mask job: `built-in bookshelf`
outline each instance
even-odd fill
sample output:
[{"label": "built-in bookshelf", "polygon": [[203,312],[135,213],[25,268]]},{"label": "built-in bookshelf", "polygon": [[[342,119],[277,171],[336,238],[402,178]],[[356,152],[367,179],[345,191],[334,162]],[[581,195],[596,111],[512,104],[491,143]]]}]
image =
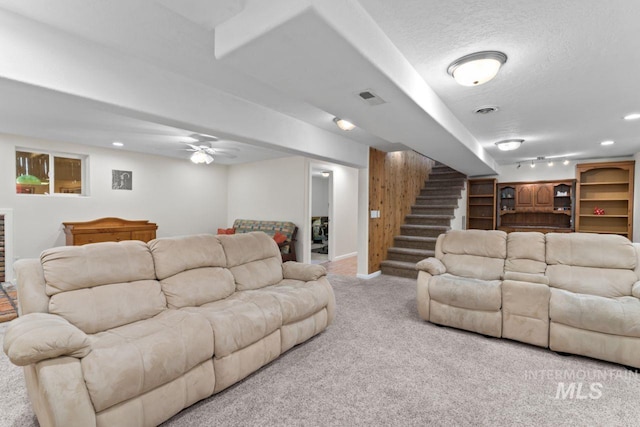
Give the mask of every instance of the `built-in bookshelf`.
[{"label": "built-in bookshelf", "polygon": [[466,225],[467,229],[476,229],[491,230],[495,229],[496,223],[496,179],[469,179],[467,187],[467,218]]},{"label": "built-in bookshelf", "polygon": [[632,240],[634,171],[635,161],[623,161],[624,162],[589,163],[576,165],[577,189],[577,202],[576,231],[593,233],[620,234]]}]

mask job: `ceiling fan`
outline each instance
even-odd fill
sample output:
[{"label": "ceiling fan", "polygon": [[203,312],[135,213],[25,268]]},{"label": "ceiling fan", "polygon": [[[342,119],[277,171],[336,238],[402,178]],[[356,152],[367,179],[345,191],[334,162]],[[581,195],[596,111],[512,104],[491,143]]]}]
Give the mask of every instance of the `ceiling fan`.
[{"label": "ceiling fan", "polygon": [[221,148],[213,147],[212,143],[218,141],[218,139],[212,136],[196,134],[193,134],[189,136],[197,141],[193,142],[185,142],[188,147],[186,150],[192,152],[190,159],[193,163],[200,164],[204,163],[209,164],[213,162],[215,156],[230,158],[236,158],[236,156],[227,152],[232,151],[240,151],[236,148],[230,147]]}]

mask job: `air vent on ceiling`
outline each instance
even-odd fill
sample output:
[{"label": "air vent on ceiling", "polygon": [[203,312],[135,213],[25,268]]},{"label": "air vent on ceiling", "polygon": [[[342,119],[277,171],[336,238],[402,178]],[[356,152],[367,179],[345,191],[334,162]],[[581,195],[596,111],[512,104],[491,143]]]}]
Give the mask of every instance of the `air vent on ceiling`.
[{"label": "air vent on ceiling", "polygon": [[367,105],[374,106],[386,103],[386,101],[370,90],[365,90],[358,93],[358,97],[366,103]]},{"label": "air vent on ceiling", "polygon": [[486,107],[481,107],[473,111],[476,113],[479,114],[487,114],[498,111],[499,108],[496,106],[484,106]]}]

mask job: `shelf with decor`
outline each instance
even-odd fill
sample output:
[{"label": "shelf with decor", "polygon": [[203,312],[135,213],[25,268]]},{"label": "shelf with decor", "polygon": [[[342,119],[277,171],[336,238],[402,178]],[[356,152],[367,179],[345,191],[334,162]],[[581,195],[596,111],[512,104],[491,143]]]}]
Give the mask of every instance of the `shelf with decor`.
[{"label": "shelf with decor", "polygon": [[495,215],[496,197],[495,191],[496,179],[469,179],[467,185],[467,210],[466,229],[476,229],[491,230],[495,229],[496,219]]},{"label": "shelf with decor", "polygon": [[573,231],[574,200],[574,180],[564,180],[560,181],[550,181],[498,183],[498,228],[508,232],[515,231],[568,232]]},{"label": "shelf with decor", "polygon": [[595,233],[619,234],[632,239],[633,210],[633,184],[635,161],[630,161],[617,162],[589,163],[576,165],[577,189],[576,187],[577,199],[576,231]]}]

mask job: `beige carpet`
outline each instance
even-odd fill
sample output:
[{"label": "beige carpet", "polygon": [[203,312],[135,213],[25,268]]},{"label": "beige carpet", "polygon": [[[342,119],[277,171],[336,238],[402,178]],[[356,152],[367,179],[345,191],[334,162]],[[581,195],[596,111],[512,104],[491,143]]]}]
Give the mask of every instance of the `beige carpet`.
[{"label": "beige carpet", "polygon": [[[329,276],[337,297],[338,311],[335,323],[321,335],[294,349],[240,383],[187,409],[166,422],[165,426],[331,426],[376,425],[409,426],[413,425],[562,426],[598,425],[603,426],[635,426],[640,418],[640,376],[616,365],[575,356],[563,357],[545,349],[436,326],[419,320],[415,306],[415,280],[384,276],[367,281],[341,276]],[[3,354],[0,358],[0,426],[33,426],[35,421],[26,398],[20,369],[13,367]],[[559,382],[564,382],[567,391],[570,382],[575,382],[573,398],[556,398]],[[577,383],[583,383],[578,394]]]}]

